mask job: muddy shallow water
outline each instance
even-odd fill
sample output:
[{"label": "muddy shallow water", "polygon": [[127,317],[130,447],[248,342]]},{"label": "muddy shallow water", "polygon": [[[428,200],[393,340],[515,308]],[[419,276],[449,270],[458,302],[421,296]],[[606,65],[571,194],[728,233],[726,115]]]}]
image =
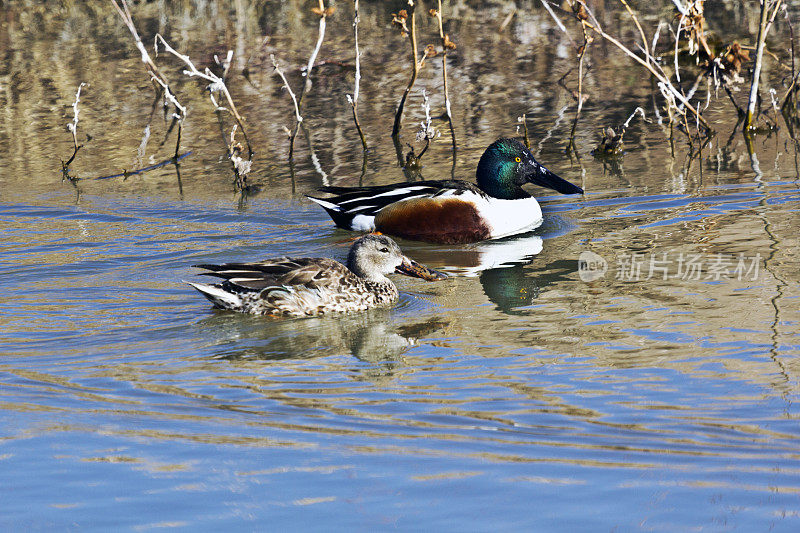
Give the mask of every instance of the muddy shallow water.
[{"label": "muddy shallow water", "polygon": [[[274,52],[296,88],[318,32],[311,2],[143,3],[132,10],[146,44],[159,32],[203,67],[230,48],[235,51],[230,86],[256,151],[249,182],[261,191],[247,196],[236,192],[217,119],[201,83],[182,77],[175,59],[157,58],[189,110],[182,141],[187,158],[144,174],[101,180],[93,179],[160,162],[174,150],[174,133],[162,144],[169,125],[158,110],[146,133],[154,94],[129,34],[109,4],[89,3],[2,7],[0,165],[0,525],[4,529],[212,528],[554,530],[798,530],[800,494],[798,208],[800,201],[797,146],[785,130],[759,135],[749,151],[725,94],[713,94],[706,116],[718,132],[697,156],[679,134],[671,146],[666,128],[634,119],[625,136],[626,153],[611,163],[590,156],[602,128],[621,125],[637,105],[655,122],[653,88],[645,75],[600,40],[590,49],[586,107],[576,129],[577,155],[565,153],[575,111],[573,97],[555,82],[576,65],[573,46],[538,3],[522,3],[506,30],[497,30],[514,3],[445,3],[448,31],[458,45],[448,64],[457,143],[455,169],[446,122],[423,160],[420,176],[402,171],[390,135],[393,112],[408,75],[408,44],[388,23],[402,2],[361,5],[362,84],[359,114],[370,148],[365,167],[346,94],[352,92],[353,71],[334,64],[317,67],[304,115],[309,130],[298,138],[295,165],[288,165],[285,127],[293,126],[291,104],[268,60]],[[407,255],[454,275],[442,283],[396,278],[402,296],[395,306],[347,316],[282,321],[218,311],[180,281],[194,276],[191,264],[294,255],[345,256],[351,234],[334,228],[326,214],[303,197],[322,185],[381,184],[421,178],[472,177],[480,153],[495,137],[516,135],[523,112],[538,161],[586,190],[584,197],[566,197],[531,187],[543,205],[545,223],[531,234],[463,247],[399,241]],[[707,14],[717,34],[752,43],[758,16],[733,2],[707,2]],[[441,66],[437,57],[424,67],[407,107],[403,142],[414,143],[424,87],[441,113]],[[352,62],[351,6],[338,3],[319,59]],[[72,101],[81,81],[79,140],[84,145],[70,168],[76,182],[62,181],[60,161],[72,154]],[[670,1],[640,7],[648,29],[673,18]],[[768,61],[763,84],[783,94],[784,70]],[[603,21],[632,40],[629,25],[610,8]],[[771,46],[778,55],[788,30],[779,19]],[[435,26],[423,17],[420,42],[434,42]]]}]

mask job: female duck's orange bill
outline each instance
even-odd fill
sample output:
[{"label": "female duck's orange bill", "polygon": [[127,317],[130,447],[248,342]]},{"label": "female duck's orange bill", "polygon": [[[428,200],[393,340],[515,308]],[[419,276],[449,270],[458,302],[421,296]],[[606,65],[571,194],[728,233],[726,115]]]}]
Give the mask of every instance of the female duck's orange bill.
[{"label": "female duck's orange bill", "polygon": [[429,268],[416,262],[405,256],[403,256],[403,261],[400,265],[396,267],[395,272],[413,277],[417,277],[429,281],[437,281],[449,278],[446,274]]}]

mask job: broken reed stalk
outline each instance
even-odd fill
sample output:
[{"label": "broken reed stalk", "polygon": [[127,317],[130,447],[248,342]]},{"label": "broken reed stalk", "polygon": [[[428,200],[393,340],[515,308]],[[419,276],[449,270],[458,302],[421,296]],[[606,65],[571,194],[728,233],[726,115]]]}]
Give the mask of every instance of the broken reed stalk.
[{"label": "broken reed stalk", "polygon": [[638,20],[638,18],[625,0],[619,0],[624,6],[631,17],[637,28],[641,37],[643,44],[646,59],[649,63],[651,56],[648,46],[648,42],[642,27]]},{"label": "broken reed stalk", "polygon": [[417,133],[416,137],[418,141],[425,140],[425,146],[417,158],[418,163],[430,145],[430,141],[436,137],[439,133],[432,125],[432,119],[430,113],[430,102],[425,89],[422,89],[423,104],[422,105],[425,115],[425,120],[420,123],[420,129]]},{"label": "broken reed stalk", "polygon": [[[202,72],[197,69],[191,60],[188,55],[181,54],[171,46],[160,34],[156,34],[155,40],[156,52],[158,52],[158,42],[161,42],[167,52],[179,59],[189,68],[182,72],[189,77],[196,77],[210,82],[207,88],[209,92],[209,96],[216,109],[228,111],[234,118],[238,126],[241,131],[248,149],[248,159],[252,159],[253,154],[254,154],[243,124],[244,120],[238,112],[228,89],[223,79],[217,76],[208,68]],[[214,92],[219,92],[223,94],[227,102],[228,108],[221,106],[214,97]]]},{"label": "broken reed stalk", "polygon": [[306,69],[305,80],[298,102],[298,109],[302,106],[303,99],[311,87],[311,74],[324,39],[326,27],[326,18],[334,12],[335,8],[331,7],[326,8],[324,5],[324,0],[318,0],[318,7],[313,8],[312,11],[320,16],[318,38],[314,49],[309,59]]},{"label": "broken reed stalk", "polygon": [[[518,122],[522,123],[523,129],[523,134],[524,134],[523,138],[525,146],[530,150],[531,146],[530,143],[528,130],[527,123],[527,117],[525,113],[516,119]],[[517,128],[517,132],[520,130]]]},{"label": "broken reed stalk", "polygon": [[[408,35],[412,50],[412,73],[408,84],[402,96],[397,109],[392,130],[392,136],[395,137],[399,135],[405,103],[410,92],[417,78],[420,69],[423,65],[426,57],[425,53],[418,61],[418,47],[416,37],[416,31],[415,4],[414,0],[408,0],[409,12],[402,10],[393,17],[393,23],[401,28],[402,33]],[[410,30],[406,22],[410,17]]]},{"label": "broken reed stalk", "polygon": [[65,163],[62,159],[62,173],[64,178],[72,180],[68,173],[69,173],[69,166],[74,160],[78,152],[82,146],[78,144],[77,135],[77,130],[79,119],[79,109],[78,105],[80,101],[80,96],[82,88],[88,84],[82,82],[77,89],[74,102],[72,105],[74,116],[72,121],[66,125],[71,133],[73,140],[74,151],[70,158]]},{"label": "broken reed stalk", "polygon": [[110,0],[134,38],[135,44],[141,55],[141,59],[153,79],[152,81],[156,90],[159,90],[159,85],[156,84],[155,79],[159,79],[166,84],[166,79],[152,60],[138,33],[133,22],[131,14],[126,0],[121,0],[122,7],[118,4],[116,0]]},{"label": "broken reed stalk", "polygon": [[685,19],[688,14],[688,9],[682,7],[679,9],[680,15],[675,35],[675,41],[673,58],[674,62],[674,66],[676,81],[680,83],[681,81],[679,69],[679,51],[680,35],[683,24]]},{"label": "broken reed stalk", "polygon": [[[441,133],[432,126],[432,119],[430,113],[430,104],[429,97],[423,87],[422,92],[423,101],[422,105],[425,116],[424,120],[420,122],[420,127],[416,134],[416,142],[425,141],[425,145],[420,153],[416,156],[413,145],[408,144],[410,151],[406,154],[405,159],[404,170],[408,170],[414,172],[418,172],[421,167],[421,159],[428,149],[432,140]],[[396,144],[396,148],[399,143],[399,137],[394,137]]]},{"label": "broken reed stalk", "polygon": [[174,156],[176,160],[179,156],[182,126],[187,112],[186,107],[180,105],[177,99],[170,90],[167,79],[154,63],[142,41],[135,26],[126,0],[121,0],[122,7],[118,4],[116,0],[111,0],[118,13],[134,38],[135,44],[141,55],[141,59],[150,75],[151,79],[158,98],[163,95],[166,101],[165,108],[167,103],[172,104],[175,110],[173,117],[177,120],[178,126],[177,139]]},{"label": "broken reed stalk", "polygon": [[450,100],[448,93],[447,62],[447,53],[448,49],[455,49],[456,45],[449,39],[449,35],[445,34],[443,28],[442,1],[438,0],[438,9],[433,10],[438,23],[438,27],[442,48],[442,64],[443,90],[445,105],[445,113],[448,121],[451,134],[453,151],[455,157],[456,147],[456,140],[453,123]]},{"label": "broken reed stalk", "polygon": [[[578,84],[577,107],[575,120],[575,124],[577,124],[583,105],[588,97],[583,95],[584,61],[587,48],[592,39],[587,30],[587,26],[583,17],[584,14],[577,13],[579,19],[581,23],[581,28],[584,40],[578,51],[579,60],[578,63]],[[572,135],[574,135],[574,125],[573,127]]]},{"label": "broken reed stalk", "polygon": [[630,124],[633,119],[637,114],[637,113],[641,115],[643,121],[647,123],[651,123],[653,121],[648,120],[645,113],[644,109],[640,107],[636,107],[626,121],[622,125],[620,133],[620,137],[622,137],[626,131]]},{"label": "broken reed stalk", "polygon": [[249,159],[244,159],[241,155],[243,148],[241,144],[236,141],[235,136],[238,125],[236,124],[231,128],[230,139],[228,143],[229,149],[229,158],[234,169],[236,181],[236,187],[243,192],[247,190],[248,186],[246,181],[253,162]]},{"label": "broken reed stalk", "polygon": [[[184,75],[191,77],[196,77],[210,82],[207,88],[211,102],[221,121],[219,113],[225,111],[231,114],[236,122],[235,127],[231,130],[230,140],[223,135],[223,140],[225,144],[228,157],[233,169],[236,188],[244,191],[247,187],[247,176],[251,169],[254,152],[243,124],[244,120],[237,110],[230,93],[223,79],[215,74],[207,67],[201,72],[195,66],[188,55],[181,54],[171,46],[160,34],[156,34],[155,41],[156,54],[157,53],[159,40],[166,51],[183,62],[189,68],[183,70]],[[241,130],[247,148],[248,154],[246,159],[240,156],[244,148],[235,139],[236,130]],[[226,98],[228,108],[219,104],[213,93],[220,93]],[[228,51],[227,58],[228,67],[223,67],[226,74],[232,58],[232,51]],[[217,57],[217,64],[221,64]]]},{"label": "broken reed stalk", "polygon": [[289,155],[290,163],[293,159],[294,141],[298,133],[304,118],[301,116],[299,104],[284,74],[279,67],[274,55],[273,53],[269,55],[275,71],[281,78],[285,87],[291,98],[294,105],[296,124],[292,132],[284,127],[290,140]]},{"label": "broken reed stalk", "polygon": [[796,71],[795,60],[795,37],[793,27],[788,13],[788,9],[784,6],[785,17],[790,34],[791,66],[791,72],[792,80],[784,96],[781,106],[782,113],[786,116],[789,104],[793,101],[792,97],[797,91],[798,78],[800,75],[800,71]]},{"label": "broken reed stalk", "polygon": [[363,131],[358,120],[357,109],[358,102],[360,81],[361,77],[360,68],[360,54],[358,42],[359,5],[359,0],[354,0],[354,19],[353,23],[355,47],[355,72],[354,91],[352,95],[346,95],[349,102],[352,108],[354,122],[361,140],[365,155],[368,148]]},{"label": "broken reed stalk", "polygon": [[177,137],[174,156],[177,160],[179,156],[182,128],[187,112],[186,108],[182,106],[171,92],[168,85],[162,80],[154,76],[153,81],[161,86],[165,100],[173,105],[176,111],[173,115],[173,119],[177,122],[178,126]]},{"label": "broken reed stalk", "polygon": [[[513,19],[517,12],[516,6],[512,8],[501,23],[498,29],[498,33],[503,33]],[[549,9],[549,5],[545,7]]]},{"label": "broken reed stalk", "polygon": [[220,60],[217,54],[214,54],[214,60],[217,65],[222,69],[222,74],[221,78],[226,81],[231,65],[232,67],[233,50],[228,50],[226,57],[222,60]]},{"label": "broken reed stalk", "polygon": [[[551,6],[549,5],[548,0],[540,0],[543,6],[549,14],[559,28],[568,38],[572,39],[563,23],[561,21],[556,15]],[[512,12],[512,14],[516,12],[516,8]],[[510,22],[510,18],[506,19]]]},{"label": "broken reed stalk", "polygon": [[762,66],[763,55],[765,46],[766,37],[770,27],[776,16],[782,2],[782,0],[775,0],[772,15],[769,14],[769,0],[761,0],[761,12],[758,36],[757,41],[756,56],[753,71],[747,109],[745,115],[743,128],[746,132],[754,128],[753,122],[758,96],[758,88]]},{"label": "broken reed stalk", "polygon": [[[587,30],[587,26],[586,21],[589,17],[583,9],[581,3],[576,2],[571,5],[573,12],[580,23],[583,37],[583,44],[578,47],[578,88],[577,93],[569,89],[564,82],[565,77],[573,70],[568,71],[557,83],[570,93],[577,103],[576,111],[571,130],[568,150],[574,149],[574,139],[578,121],[584,104],[588,97],[583,95],[584,61],[587,48],[592,39]],[[557,25],[569,39],[574,44],[576,44],[567,31],[566,28],[554,12],[546,0],[541,0],[542,4],[551,16]],[[527,140],[527,125],[525,125],[525,132]]]},{"label": "broken reed stalk", "polygon": [[[689,101],[670,81],[651,56],[643,59],[637,54],[632,51],[618,40],[603,30],[598,20],[583,0],[574,0],[582,5],[590,19],[584,22],[589,28],[641,65],[667,89],[669,93],[673,95],[675,99],[685,106],[685,109],[692,113],[698,123],[703,125],[707,133],[712,129],[700,112]],[[636,18],[633,13],[632,18]]]}]

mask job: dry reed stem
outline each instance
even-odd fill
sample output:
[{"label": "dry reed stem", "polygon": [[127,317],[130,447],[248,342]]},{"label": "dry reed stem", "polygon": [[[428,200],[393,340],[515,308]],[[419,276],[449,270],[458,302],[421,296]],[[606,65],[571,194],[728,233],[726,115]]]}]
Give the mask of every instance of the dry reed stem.
[{"label": "dry reed stem", "polygon": [[[578,21],[581,23],[581,27],[583,38],[583,44],[578,47],[578,87],[577,94],[566,86],[564,80],[571,70],[560,79],[558,83],[573,96],[577,103],[575,118],[574,118],[570,136],[570,145],[574,145],[574,137],[581,112],[584,104],[588,97],[583,95],[584,62],[586,53],[588,46],[593,40],[587,31],[586,16],[585,12],[580,11],[581,4],[573,2],[571,5]],[[577,45],[567,31],[563,23],[559,20],[546,0],[542,0],[543,5],[556,23],[573,44]],[[527,124],[525,131],[527,138]]]},{"label": "dry reed stem", "polygon": [[[556,15],[551,6],[549,5],[548,0],[541,0],[542,5],[548,12],[561,31],[567,35],[571,40],[571,37],[568,32],[565,26]],[[512,13],[516,13],[516,9],[513,10]]]},{"label": "dry reed stem", "polygon": [[424,88],[423,87],[422,92],[423,101],[422,105],[426,119],[420,123],[420,128],[416,136],[417,141],[425,140],[425,144],[424,148],[416,158],[418,164],[422,157],[430,146],[430,141],[441,134],[432,125],[432,119],[430,113],[430,103],[429,98]]},{"label": "dry reed stem", "polygon": [[[227,110],[234,118],[237,123],[238,127],[241,131],[248,149],[248,159],[252,159],[253,154],[254,154],[243,124],[244,120],[238,112],[228,89],[223,79],[217,76],[207,68],[202,72],[197,69],[191,60],[188,55],[181,54],[171,46],[160,34],[156,34],[155,40],[156,50],[157,51],[158,42],[161,42],[167,52],[179,59],[189,68],[182,73],[190,77],[197,77],[211,83],[208,87],[210,99],[217,110]],[[227,108],[219,105],[213,95],[214,92],[220,92],[225,96],[228,106]]]},{"label": "dry reed stem", "polygon": [[680,101],[685,107],[689,111],[695,116],[698,122],[703,125],[707,132],[711,132],[711,127],[705,119],[699,112],[680,91],[678,91],[663,72],[656,68],[651,63],[652,56],[644,60],[618,40],[604,31],[599,22],[590,9],[582,0],[577,0],[583,5],[591,20],[584,23],[599,35],[615,46],[646,69],[673,95],[675,100]]},{"label": "dry reed stem", "polygon": [[793,25],[789,16],[789,12],[784,4],[783,9],[790,35],[791,59],[791,67],[792,77],[795,78],[795,74],[796,70],[795,65],[795,38],[794,34]]},{"label": "dry reed stem", "polygon": [[174,157],[177,158],[179,153],[183,123],[187,113],[186,108],[182,106],[171,92],[168,85],[161,79],[157,77],[152,77],[153,81],[161,86],[164,97],[168,102],[172,103],[176,110],[181,112],[173,114],[173,118],[177,120],[178,126],[177,138],[176,143]]},{"label": "dry reed stem", "polygon": [[228,50],[226,57],[222,60],[220,60],[217,54],[214,54],[214,59],[218,66],[220,66],[223,70],[221,78],[226,81],[231,66],[232,66],[233,50]]},{"label": "dry reed stem", "polygon": [[247,180],[247,176],[251,169],[252,161],[241,156],[242,148],[241,144],[237,143],[235,139],[235,135],[238,125],[235,124],[231,129],[230,138],[228,143],[229,149],[229,159],[233,167],[235,176],[235,183],[238,190],[244,191],[248,189]]},{"label": "dry reed stem", "polygon": [[641,36],[644,48],[645,56],[649,63],[651,55],[648,48],[648,43],[646,38],[645,33],[641,25],[638,20],[638,18],[625,0],[619,0],[624,6],[634,22]]},{"label": "dry reed stem", "polygon": [[758,98],[758,88],[762,66],[763,56],[766,38],[771,25],[773,23],[782,2],[782,0],[775,0],[772,15],[768,14],[770,9],[768,0],[762,0],[759,30],[757,40],[756,55],[748,101],[748,106],[745,115],[743,129],[748,131],[753,129],[753,125],[755,110]]},{"label": "dry reed stem", "polygon": [[351,104],[354,122],[358,132],[361,141],[365,156],[368,149],[364,134],[361,127],[358,119],[357,110],[361,76],[360,69],[360,54],[358,40],[359,6],[359,0],[354,0],[354,19],[353,23],[355,48],[355,73],[354,90],[353,95],[347,95],[348,102]]},{"label": "dry reed stem", "polygon": [[[153,79],[154,87],[159,91],[159,86],[163,87],[167,82],[166,78],[160,71],[150,56],[146,48],[142,42],[133,22],[131,14],[126,0],[121,0],[122,7],[118,4],[116,0],[111,1],[124,23],[131,33],[134,38],[135,44],[141,55],[141,59]],[[155,79],[159,79],[162,83],[157,85]]]},{"label": "dry reed stem", "polygon": [[517,12],[516,6],[509,11],[509,12],[501,23],[498,29],[498,33],[502,33],[512,21]]},{"label": "dry reed stem", "polygon": [[274,55],[273,53],[269,55],[275,71],[283,81],[284,86],[289,94],[294,105],[296,123],[293,131],[291,131],[286,128],[290,143],[289,154],[289,160],[292,161],[293,157],[294,141],[299,131],[300,127],[303,121],[303,117],[301,116],[299,104],[284,74],[279,67]]},{"label": "dry reed stem", "polygon": [[423,65],[425,60],[425,53],[418,61],[418,47],[416,37],[416,29],[415,4],[414,0],[408,0],[409,11],[408,13],[411,23],[409,31],[403,24],[403,31],[408,34],[412,50],[412,73],[408,84],[402,96],[397,109],[393,125],[392,136],[397,136],[402,126],[401,122],[406,100],[417,78],[420,69]]},{"label": "dry reed stem", "polygon": [[688,8],[682,4],[679,0],[672,0],[673,3],[678,11],[683,15],[687,15],[688,13]]},{"label": "dry reed stem", "polygon": [[140,37],[134,23],[126,0],[121,0],[122,7],[118,4],[116,0],[111,0],[118,13],[134,38],[135,44],[141,55],[141,60],[144,64],[150,76],[157,94],[157,98],[163,95],[166,101],[173,105],[176,111],[174,115],[178,122],[178,129],[177,138],[174,155],[175,158],[179,157],[182,126],[187,113],[187,109],[179,103],[177,99],[170,90],[167,79],[156,65],[149,54]]},{"label": "dry reed stem", "polygon": [[73,178],[68,174],[69,170],[69,166],[74,160],[78,152],[82,146],[78,144],[77,135],[77,131],[79,120],[79,109],[78,105],[80,101],[80,96],[82,88],[87,85],[85,82],[81,82],[77,90],[74,103],[72,105],[74,117],[72,121],[67,124],[67,129],[71,132],[74,150],[69,159],[65,163],[62,159],[62,172],[64,178],[72,180]]},{"label": "dry reed stem", "polygon": [[623,152],[624,135],[632,120],[637,114],[641,114],[642,120],[648,123],[653,122],[646,118],[645,111],[640,107],[636,107],[626,121],[619,127],[619,132],[610,127],[606,128],[603,132],[603,136],[598,146],[593,152],[595,157],[606,158],[614,157],[619,155]]},{"label": "dry reed stem", "polygon": [[[703,125],[707,133],[711,131],[710,125],[695,107],[672,84],[667,76],[647,48],[647,43],[645,39],[643,51],[645,58],[643,59],[618,40],[603,30],[597,18],[583,0],[570,0],[570,4],[584,31],[589,28],[648,70],[658,81],[660,85],[667,89],[672,98],[667,99],[668,103],[678,101],[695,116],[698,123]],[[579,109],[582,104],[580,100],[582,96],[582,85],[580,81],[582,77],[581,69],[579,68]],[[629,13],[635,24],[639,25],[638,18],[633,11],[629,9]],[[551,10],[548,10],[555,21],[562,27],[560,21]],[[679,10],[683,13],[686,9],[680,6]],[[585,53],[585,45],[580,52]],[[680,108],[676,107],[682,113],[686,113]],[[643,30],[639,33],[644,38]],[[619,0],[624,4],[624,0]],[[670,115],[672,121],[672,113]]]},{"label": "dry reed stem", "polygon": [[298,101],[298,107],[301,107],[305,96],[311,88],[311,74],[316,61],[317,56],[321,48],[324,38],[326,27],[326,16],[332,12],[331,8],[326,9],[324,5],[324,0],[318,0],[318,8],[311,10],[320,16],[318,38],[314,49],[309,59],[306,69],[305,81]]},{"label": "dry reed stem", "polygon": [[682,29],[685,18],[689,15],[690,11],[689,7],[681,5],[676,0],[672,0],[678,9],[680,16],[677,27],[675,37],[674,56],[673,56],[676,81],[680,82],[681,80],[679,70],[679,46],[681,29]]},{"label": "dry reed stem", "polygon": [[[517,118],[517,121],[521,123],[523,127],[523,140],[526,147],[530,150],[531,146],[530,143],[528,130],[527,123],[527,118],[526,113]],[[519,129],[516,130],[519,131]]]},{"label": "dry reed stem", "polygon": [[447,51],[449,47],[456,47],[449,40],[448,36],[444,32],[443,27],[442,4],[441,0],[438,0],[438,8],[435,15],[438,23],[438,27],[442,48],[442,64],[443,86],[443,90],[445,105],[445,111],[451,133],[454,158],[456,150],[456,140],[453,123],[450,101],[448,93],[447,62]]},{"label": "dry reed stem", "polygon": [[581,21],[581,25],[584,41],[579,50],[578,73],[578,91],[576,117],[576,123],[582,110],[583,105],[588,98],[588,96],[584,97],[583,93],[584,63],[586,51],[592,40],[587,31],[587,26],[582,19]]},{"label": "dry reed stem", "polygon": [[[215,75],[208,67],[202,72],[197,69],[188,55],[181,54],[170,45],[160,34],[156,34],[154,45],[157,53],[159,40],[166,51],[180,60],[189,68],[182,72],[189,77],[195,77],[211,82],[207,87],[210,99],[220,121],[222,117],[218,114],[224,110],[234,117],[236,124],[231,131],[230,140],[224,135],[222,136],[226,146],[227,155],[231,163],[237,189],[244,190],[248,187],[246,181],[252,166],[252,159],[254,154],[243,124],[243,119],[237,110],[227,87],[223,79]],[[235,139],[236,130],[240,128],[248,150],[248,155],[246,159],[241,157],[242,147]],[[221,92],[225,97],[228,104],[227,108],[220,105],[214,97],[214,92]],[[232,58],[232,50],[227,53],[227,64]],[[215,56],[216,62],[220,64],[219,59]],[[180,127],[178,136],[180,140]]]},{"label": "dry reed stem", "polygon": [[788,12],[784,4],[785,17],[790,34],[791,66],[791,78],[792,80],[782,100],[781,109],[785,117],[788,112],[788,106],[792,100],[792,96],[797,92],[798,77],[800,77],[800,71],[796,71],[795,62],[795,39],[793,26],[789,17]]}]

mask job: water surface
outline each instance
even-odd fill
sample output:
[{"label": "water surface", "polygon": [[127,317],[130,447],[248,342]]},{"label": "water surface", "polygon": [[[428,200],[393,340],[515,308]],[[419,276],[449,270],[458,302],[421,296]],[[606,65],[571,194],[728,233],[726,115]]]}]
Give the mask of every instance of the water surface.
[{"label": "water surface", "polygon": [[[344,94],[352,92],[352,70],[320,66],[307,102],[308,139],[300,135],[294,168],[288,166],[284,127],[293,124],[290,103],[268,61],[276,52],[296,87],[316,35],[316,18],[303,2],[143,4],[133,12],[147,43],[158,30],[202,65],[231,47],[236,63],[230,84],[257,150],[249,182],[262,188],[255,196],[236,193],[216,119],[200,83],[181,77],[178,64],[159,58],[189,108],[182,146],[193,153],[180,164],[125,178],[95,179],[169,158],[174,140],[158,113],[140,152],[154,94],[127,32],[108,5],[93,2],[69,7],[4,7],[0,43],[4,56],[0,172],[0,525],[4,529],[240,529],[695,530],[796,531],[800,525],[799,332],[798,149],[784,130],[758,137],[749,152],[724,95],[715,98],[706,115],[720,132],[694,157],[682,137],[671,148],[665,128],[635,121],[628,131],[624,157],[608,163],[590,157],[600,128],[619,125],[637,105],[653,116],[652,86],[623,57],[599,43],[591,51],[587,106],[575,132],[579,158],[565,154],[574,115],[573,98],[554,82],[575,65],[571,45],[539,5],[523,3],[507,31],[497,32],[509,5],[444,3],[453,17],[448,30],[459,45],[449,68],[458,147],[454,174],[470,179],[483,148],[497,137],[517,134],[517,117],[526,112],[535,154],[552,170],[586,189],[584,198],[562,197],[540,189],[546,222],[532,234],[461,247],[399,242],[410,256],[454,275],[443,283],[397,278],[402,297],[395,306],[353,315],[283,321],[216,311],[180,280],[193,278],[192,264],[295,255],[345,257],[351,234],[334,228],[323,211],[303,198],[322,184],[379,184],[412,179],[398,166],[388,127],[407,74],[407,43],[387,24],[396,4],[362,5],[363,84],[360,117],[371,147],[363,174],[360,144]],[[349,3],[338,3],[320,58],[352,61]],[[714,30],[751,42],[756,14],[720,1]],[[453,166],[447,125],[436,121],[443,133],[423,159],[422,178],[448,178]],[[70,170],[80,181],[62,183],[59,160],[71,155],[72,101],[82,81],[80,151]],[[607,262],[605,276],[586,282],[577,260],[588,251]],[[419,82],[441,109],[439,60],[424,69]],[[407,112],[404,141],[412,142],[422,98],[414,91]],[[648,24],[671,19],[670,2],[642,8]],[[768,63],[765,84],[780,88],[781,68]],[[431,21],[424,21],[426,39],[435,34]],[[789,31],[778,21],[776,39]]]}]

